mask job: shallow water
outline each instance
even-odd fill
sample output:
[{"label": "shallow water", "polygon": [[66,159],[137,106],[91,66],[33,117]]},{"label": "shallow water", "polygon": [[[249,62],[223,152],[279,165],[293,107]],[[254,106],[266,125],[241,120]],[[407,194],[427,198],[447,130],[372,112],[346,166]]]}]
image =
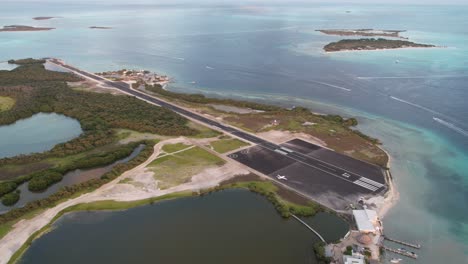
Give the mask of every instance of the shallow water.
[{"label": "shallow water", "polygon": [[125,163],[129,161],[135,157],[141,152],[145,145],[140,145],[127,157],[119,160],[113,163],[103,167],[101,167],[83,170],[78,169],[70,172],[66,173],[61,181],[51,186],[46,190],[42,192],[33,192],[29,191],[28,186],[28,182],[21,184],[18,188],[20,191],[20,200],[12,206],[6,206],[0,203],[0,214],[7,212],[15,208],[19,208],[25,206],[29,202],[34,201],[45,198],[57,192],[61,188],[66,186],[70,186],[90,180],[99,178],[106,173],[110,171],[118,164]]},{"label": "shallow water", "polygon": [[[419,242],[424,245],[419,254],[421,263],[468,262],[468,177],[466,165],[468,161],[468,109],[466,105],[468,69],[468,6],[354,5],[255,5],[217,6],[99,5],[56,4],[50,6],[34,4],[6,3],[0,11],[0,24],[31,24],[58,27],[52,32],[21,32],[0,34],[1,61],[13,58],[54,56],[88,70],[97,71],[125,68],[148,69],[176,78],[168,88],[173,90],[208,93],[224,96],[271,102],[287,106],[304,105],[318,112],[336,113],[359,117],[361,130],[381,139],[393,157],[392,172],[401,195],[401,201],[385,218],[385,229],[389,236]],[[321,35],[313,30],[324,28],[368,28],[407,29],[403,35],[416,42],[437,44],[448,48],[324,54],[321,50],[322,46],[340,37]],[[40,12],[64,18],[39,22],[30,20]],[[112,26],[113,30],[88,30],[91,25]]]},{"label": "shallow water", "polygon": [[[304,226],[294,219],[285,220],[280,217],[272,205],[263,197],[244,190],[230,190],[199,197],[186,198],[163,202],[119,212],[82,212],[69,214],[61,218],[54,226],[53,230],[35,241],[19,263],[36,263],[39,259],[44,263],[199,263],[316,263],[312,247],[319,239]],[[312,218],[318,231],[326,236],[330,225],[344,231],[338,235],[343,236],[347,232],[346,223],[336,216],[319,214],[316,219]]]},{"label": "shallow water", "polygon": [[22,154],[27,154],[35,152],[43,152],[51,149],[57,144],[65,142],[77,137],[83,132],[81,128],[80,124],[77,120],[55,113],[38,113],[29,118],[19,120],[13,124],[10,125],[0,126],[0,158],[16,156]]}]

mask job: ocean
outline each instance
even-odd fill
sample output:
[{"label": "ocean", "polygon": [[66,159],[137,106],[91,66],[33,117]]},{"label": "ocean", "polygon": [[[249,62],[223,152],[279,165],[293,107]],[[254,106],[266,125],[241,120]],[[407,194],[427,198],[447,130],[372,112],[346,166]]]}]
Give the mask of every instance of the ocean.
[{"label": "ocean", "polygon": [[[13,24],[54,27],[53,31],[33,32],[0,32],[0,61],[16,58],[33,57],[56,57],[93,72],[125,68],[146,69],[169,75],[174,81],[167,89],[275,103],[287,106],[299,105],[308,107],[316,112],[333,113],[357,117],[360,123],[358,128],[369,135],[380,138],[384,147],[392,157],[392,173],[400,194],[400,201],[384,219],[386,233],[394,238],[422,243],[419,261],[408,260],[404,263],[468,263],[468,103],[468,15],[468,6],[312,4],[290,5],[157,5],[115,4],[15,3],[1,3],[0,14],[0,26]],[[413,49],[326,54],[321,50],[324,45],[342,37],[324,35],[314,30],[328,28],[367,28],[408,30],[401,34],[411,41],[442,46],[434,49]],[[35,16],[55,16],[59,18],[40,21],[32,20]],[[112,30],[89,29],[90,26],[112,26]]]}]

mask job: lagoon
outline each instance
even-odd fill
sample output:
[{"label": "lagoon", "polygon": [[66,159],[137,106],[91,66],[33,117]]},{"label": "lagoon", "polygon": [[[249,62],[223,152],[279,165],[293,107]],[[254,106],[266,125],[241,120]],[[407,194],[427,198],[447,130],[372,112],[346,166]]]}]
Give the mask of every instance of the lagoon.
[{"label": "lagoon", "polygon": [[116,165],[126,163],[134,158],[144,149],[145,145],[140,145],[134,149],[134,150],[129,156],[122,159],[116,161],[106,166],[82,170],[78,169],[71,171],[65,174],[63,178],[60,182],[54,184],[42,192],[33,192],[28,189],[28,181],[18,186],[18,190],[20,191],[20,197],[19,201],[15,204],[11,206],[6,206],[0,203],[0,215],[9,211],[15,208],[19,208],[24,207],[27,203],[38,200],[47,198],[58,191],[63,187],[70,186],[91,180],[92,179],[97,179],[113,169]]},{"label": "lagoon", "polygon": [[20,120],[10,125],[0,126],[0,158],[12,157],[23,154],[27,154],[46,151],[51,149],[57,144],[66,142],[80,135],[83,131],[78,121],[60,114],[52,113],[39,113],[28,118]]},{"label": "lagoon", "polygon": [[[55,223],[52,230],[35,241],[25,253],[20,263],[80,263],[236,263],[317,263],[312,247],[319,239],[305,227],[293,218],[286,220],[280,217],[272,205],[262,196],[243,190],[228,190],[200,197],[183,198],[170,201],[166,201],[118,212],[78,212],[65,215]],[[339,235],[343,237],[348,230],[346,222],[336,216],[323,217],[320,213],[316,221],[310,221],[318,232],[327,232],[332,225],[335,230],[341,230]],[[331,234],[322,233],[326,237]]]}]

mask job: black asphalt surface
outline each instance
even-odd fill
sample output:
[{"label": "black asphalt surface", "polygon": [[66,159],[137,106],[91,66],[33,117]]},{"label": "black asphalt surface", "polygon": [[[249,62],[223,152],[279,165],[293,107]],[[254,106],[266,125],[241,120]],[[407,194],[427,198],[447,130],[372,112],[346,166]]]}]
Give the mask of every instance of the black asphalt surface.
[{"label": "black asphalt surface", "polygon": [[284,174],[289,179],[283,183],[301,192],[307,194],[322,190],[323,191],[333,192],[343,195],[347,193],[373,193],[378,192],[385,188],[385,181],[383,172],[380,168],[320,147],[301,140],[294,140],[281,145],[275,144],[253,135],[212,120],[200,115],[130,88],[128,84],[119,82],[113,82],[106,79],[65,64],[52,58],[50,61],[65,68],[106,84],[136,97],[159,105],[182,115],[199,121],[205,124],[219,129],[257,145],[248,149],[230,155],[230,157],[256,170],[276,179],[276,173]]},{"label": "black asphalt surface", "polygon": [[344,169],[344,170],[352,172],[358,174],[382,184],[385,184],[384,172],[382,168],[376,165],[372,164],[359,160],[353,158],[336,152],[319,146],[299,139],[294,139],[280,145],[282,146],[320,160],[327,163],[333,164]]}]

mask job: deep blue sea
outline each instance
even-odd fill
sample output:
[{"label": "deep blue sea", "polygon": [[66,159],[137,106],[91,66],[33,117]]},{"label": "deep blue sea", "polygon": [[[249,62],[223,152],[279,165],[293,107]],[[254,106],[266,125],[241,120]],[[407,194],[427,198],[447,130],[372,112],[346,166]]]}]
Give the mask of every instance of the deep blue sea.
[{"label": "deep blue sea", "polygon": [[[98,71],[125,68],[149,69],[175,78],[169,89],[272,102],[287,106],[300,105],[308,107],[317,112],[334,113],[357,117],[361,123],[359,129],[382,140],[385,148],[392,157],[392,173],[400,194],[400,201],[384,219],[386,233],[401,240],[418,241],[423,245],[418,263],[468,263],[468,103],[468,6],[348,5],[282,5],[190,6],[77,4],[11,3],[0,4],[0,26],[15,24],[56,27],[53,31],[35,32],[0,32],[0,62],[12,58],[55,56],[84,69]],[[326,54],[320,49],[326,44],[341,38],[321,34],[315,30],[324,28],[367,28],[408,30],[402,34],[412,41],[438,45],[444,48],[357,52]],[[41,21],[31,20],[36,16],[56,16],[60,18]],[[90,26],[109,26],[110,30],[89,29]]]}]

